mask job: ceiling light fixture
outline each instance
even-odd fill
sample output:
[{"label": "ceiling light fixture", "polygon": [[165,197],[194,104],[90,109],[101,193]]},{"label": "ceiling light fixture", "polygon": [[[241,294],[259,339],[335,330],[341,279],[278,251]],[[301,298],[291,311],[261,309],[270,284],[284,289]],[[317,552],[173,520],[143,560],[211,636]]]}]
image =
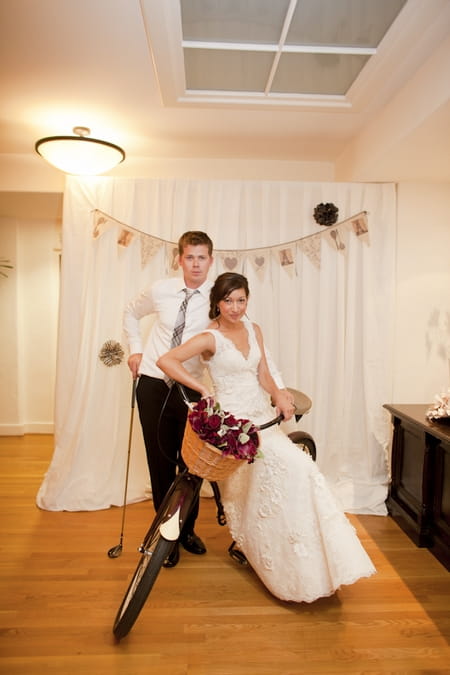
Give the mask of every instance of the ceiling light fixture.
[{"label": "ceiling light fixture", "polygon": [[103,173],[111,169],[125,159],[125,153],[121,147],[109,142],[89,137],[90,129],[85,127],[73,127],[74,136],[55,136],[42,138],[36,142],[35,147],[36,152],[52,165],[66,173],[77,175],[95,175]]}]

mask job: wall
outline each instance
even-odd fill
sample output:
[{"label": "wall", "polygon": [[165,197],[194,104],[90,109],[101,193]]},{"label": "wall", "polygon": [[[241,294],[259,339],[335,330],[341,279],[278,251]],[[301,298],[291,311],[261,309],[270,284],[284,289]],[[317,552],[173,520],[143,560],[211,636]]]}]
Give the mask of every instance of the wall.
[{"label": "wall", "polygon": [[[397,182],[401,180],[427,182],[450,181],[450,175],[450,80],[448,76],[450,65],[450,36],[447,29],[445,39],[438,44],[430,57],[422,63],[415,73],[376,114],[372,116],[357,134],[349,142],[335,164],[335,181],[382,181]],[[424,35],[429,29],[428,25],[424,30]]]},{"label": "wall", "polygon": [[[18,279],[17,270],[1,269],[8,277],[0,277],[1,338],[0,351],[0,433],[16,433],[22,417],[22,407],[19,398],[19,343],[18,296]],[[0,217],[0,257],[15,264],[17,257],[17,225],[15,221]]]},{"label": "wall", "polygon": [[[330,162],[309,161],[222,159],[174,159],[146,157],[142,158],[127,158],[126,161],[104,175],[121,177],[166,178],[175,178],[263,180],[322,181],[334,181],[334,165]],[[60,193],[64,191],[65,175],[35,155],[0,154],[0,193],[10,191],[44,193]]]},{"label": "wall", "polygon": [[[43,196],[38,199],[39,205],[35,212],[39,217],[34,217],[32,212],[26,217],[24,213],[24,202],[27,198],[17,194],[15,211],[21,214],[19,218],[8,215],[0,218],[0,257],[8,258],[14,266],[14,270],[6,270],[8,277],[0,279],[0,298],[2,310],[2,333],[0,355],[0,435],[20,435],[26,433],[52,433],[53,427],[54,389],[56,357],[57,323],[59,284],[60,217],[45,215],[42,210]],[[11,200],[7,198],[8,208],[2,202],[2,212],[10,211]],[[55,196],[48,196],[47,200],[53,207]]]},{"label": "wall", "polygon": [[450,386],[450,183],[421,184],[413,183],[399,183],[398,188],[398,230],[397,251],[396,326],[394,353],[393,403],[412,403],[433,402],[434,396]]}]

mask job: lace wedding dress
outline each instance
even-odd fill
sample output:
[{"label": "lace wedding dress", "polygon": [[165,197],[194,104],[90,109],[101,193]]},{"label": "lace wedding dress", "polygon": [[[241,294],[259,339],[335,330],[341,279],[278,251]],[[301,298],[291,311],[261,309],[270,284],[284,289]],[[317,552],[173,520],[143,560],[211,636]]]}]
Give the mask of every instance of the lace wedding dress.
[{"label": "lace wedding dress", "polygon": [[[283,600],[312,602],[320,597],[332,595],[342,584],[350,584],[375,572],[374,566],[360,543],[355,530],[338,505],[314,461],[295,444],[276,426],[260,432],[263,457],[250,464],[244,463],[228,478],[220,483],[223,503],[230,532],[238,547],[246,556],[249,563],[271,593]],[[246,356],[236,348],[233,342],[216,330],[208,330],[215,337],[216,353],[206,364],[213,382],[216,398],[224,409],[239,417],[249,419],[258,424],[266,422],[275,416],[267,394],[259,385],[257,374],[260,351],[252,323],[246,322],[249,340],[249,351]]]}]

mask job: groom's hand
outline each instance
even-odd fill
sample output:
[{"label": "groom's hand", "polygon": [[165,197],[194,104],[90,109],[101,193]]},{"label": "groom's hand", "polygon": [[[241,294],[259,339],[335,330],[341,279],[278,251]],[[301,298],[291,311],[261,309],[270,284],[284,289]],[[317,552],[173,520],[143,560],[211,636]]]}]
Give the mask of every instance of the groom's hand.
[{"label": "groom's hand", "polygon": [[136,353],[130,355],[128,359],[128,366],[132,374],[134,380],[139,377],[139,370],[142,359],[142,353]]}]

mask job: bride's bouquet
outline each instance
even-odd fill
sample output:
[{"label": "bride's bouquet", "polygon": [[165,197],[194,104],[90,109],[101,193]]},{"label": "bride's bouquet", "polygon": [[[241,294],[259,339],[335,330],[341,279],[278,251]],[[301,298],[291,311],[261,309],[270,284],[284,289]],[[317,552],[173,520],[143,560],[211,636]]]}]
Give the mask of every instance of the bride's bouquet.
[{"label": "bride's bouquet", "polygon": [[257,428],[250,420],[236,418],[231,414],[222,410],[220,404],[210,397],[200,399],[188,414],[188,418],[194,431],[199,437],[220,450],[224,456],[230,456],[252,463],[259,454],[259,437]]},{"label": "bride's bouquet", "polygon": [[[251,463],[262,454],[259,449],[260,441],[257,428],[250,420],[237,418],[233,415],[223,410],[218,402],[211,397],[206,397],[197,402],[189,412],[182,449],[183,458],[191,472],[211,480],[219,480],[234,471],[240,463],[234,460],[241,460]],[[201,463],[210,465],[210,469],[199,465]]]}]

